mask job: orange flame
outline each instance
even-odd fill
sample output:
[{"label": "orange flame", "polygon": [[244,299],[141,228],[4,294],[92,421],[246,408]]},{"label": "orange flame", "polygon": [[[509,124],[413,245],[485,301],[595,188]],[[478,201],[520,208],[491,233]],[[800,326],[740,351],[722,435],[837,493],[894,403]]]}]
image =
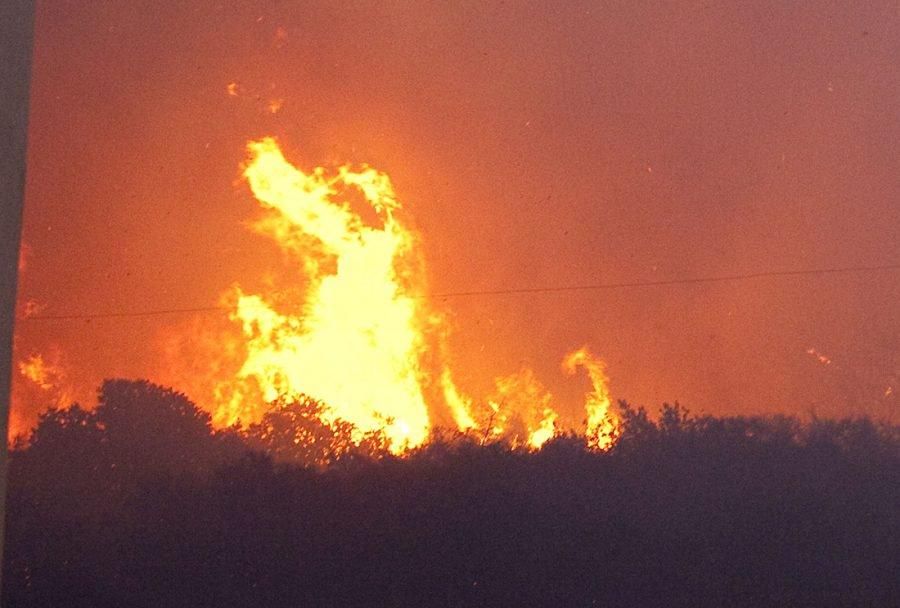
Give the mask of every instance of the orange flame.
[{"label": "orange flame", "polygon": [[58,375],[53,367],[44,362],[43,355],[37,354],[29,357],[19,363],[19,369],[21,374],[40,388],[44,390],[49,390],[53,388],[54,384],[51,380],[51,376]]},{"label": "orange flame", "polygon": [[450,370],[445,368],[441,376],[441,387],[443,391],[445,400],[450,408],[455,422],[460,431],[467,431],[476,428],[478,425],[472,415],[472,403],[471,399],[461,394],[452,380]]},{"label": "orange flame", "polygon": [[[398,450],[419,445],[426,439],[430,424],[424,391],[426,373],[420,361],[427,345],[424,336],[430,318],[408,258],[413,255],[413,236],[393,215],[400,207],[388,176],[366,166],[358,170],[343,166],[331,177],[320,167],[307,174],[288,163],[273,138],[249,143],[251,159],[244,173],[251,190],[262,205],[275,212],[256,227],[274,238],[289,252],[304,252],[303,264],[309,283],[305,303],[291,310],[279,311],[261,296],[239,293],[233,318],[241,322],[247,342],[247,357],[237,376],[256,381],[266,402],[274,402],[279,396],[305,394],[329,404],[332,416],[352,422],[362,432],[382,429]],[[377,225],[367,225],[351,206],[351,196],[360,196],[377,216]],[[239,390],[223,408],[235,409],[244,397]],[[464,402],[453,387],[448,393],[454,396],[455,410],[464,411]],[[443,385],[450,387],[449,375],[442,377]]]},{"label": "orange flame", "polygon": [[567,355],[563,362],[563,369],[570,375],[575,374],[580,366],[587,371],[593,387],[592,391],[586,395],[585,401],[586,417],[586,435],[593,448],[608,449],[614,441],[618,430],[618,417],[612,410],[607,377],[605,373],[605,366],[602,361],[591,354],[586,346]]},{"label": "orange flame", "polygon": [[62,359],[62,353],[51,348],[51,355],[47,357],[41,354],[33,354],[19,361],[18,370],[24,380],[14,381],[11,394],[12,400],[9,438],[26,433],[31,422],[23,407],[27,402],[37,402],[44,406],[61,408],[68,407],[73,401],[76,389],[69,380]]},{"label": "orange flame", "polygon": [[[397,453],[424,443],[433,425],[451,423],[460,430],[476,432],[484,440],[502,438],[536,450],[563,430],[556,402],[530,369],[495,379],[495,394],[479,403],[459,390],[443,357],[448,330],[443,317],[428,306],[418,236],[396,217],[401,208],[389,176],[370,167],[301,170],[288,161],[273,138],[248,142],[249,157],[243,174],[254,197],[267,212],[253,227],[275,241],[306,278],[302,297],[294,301],[281,290],[272,294],[248,293],[236,285],[224,298],[240,336],[218,329],[209,339],[197,338],[198,329],[182,329],[191,335],[189,346],[180,336],[170,336],[164,345],[171,357],[186,358],[186,348],[200,349],[200,367],[165,375],[212,398],[212,419],[217,426],[254,424],[277,402],[304,394],[325,404],[324,423],[340,420],[352,423],[361,437],[376,430],[384,433]],[[594,388],[586,397],[588,435],[593,447],[606,448],[613,442],[618,422],[612,411],[603,363],[583,348],[567,355],[563,368],[572,375],[580,366],[586,370]]]},{"label": "orange flame", "polygon": [[556,435],[558,431],[556,425],[558,414],[551,408],[546,408],[543,413],[543,417],[540,422],[538,428],[534,430],[529,434],[528,443],[532,448],[538,449],[551,438]]},{"label": "orange flame", "polygon": [[491,432],[495,435],[506,435],[515,443],[523,443],[533,448],[539,448],[556,433],[555,426],[558,415],[553,406],[553,398],[529,368],[523,368],[517,373],[496,380],[496,393],[489,401],[489,405],[495,414],[491,421]]},{"label": "orange flame", "polygon": [[823,365],[830,365],[832,362],[831,358],[823,354],[813,347],[811,347],[806,350],[806,353],[813,357],[820,363]]}]

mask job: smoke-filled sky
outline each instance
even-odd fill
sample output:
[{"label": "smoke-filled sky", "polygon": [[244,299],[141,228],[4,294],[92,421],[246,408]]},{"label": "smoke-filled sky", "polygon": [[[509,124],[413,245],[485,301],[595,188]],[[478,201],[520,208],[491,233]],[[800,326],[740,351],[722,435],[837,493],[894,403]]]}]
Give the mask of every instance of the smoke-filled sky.
[{"label": "smoke-filled sky", "polygon": [[[115,1],[47,0],[38,4],[20,304],[51,316],[214,306],[230,284],[264,284],[285,260],[271,241],[246,228],[259,213],[239,175],[248,139],[274,134],[291,160],[305,167],[366,162],[391,175],[406,215],[421,233],[431,290],[436,293],[648,281],[900,262],[900,5],[894,0],[866,2],[457,2]],[[560,293],[449,297],[434,303],[450,317],[449,354],[460,387],[475,396],[489,392],[494,378],[529,366],[573,413],[588,380],[566,377],[559,368],[564,354],[585,344],[607,361],[613,396],[653,407],[666,400],[714,414],[773,412],[892,416],[900,406],[900,271],[870,272]],[[188,326],[191,314],[128,318],[21,321],[16,332],[19,358],[39,353],[62,366],[76,397],[86,401],[104,376],[152,377],[161,369],[161,337]],[[21,423],[48,401],[20,380],[14,418]]]}]

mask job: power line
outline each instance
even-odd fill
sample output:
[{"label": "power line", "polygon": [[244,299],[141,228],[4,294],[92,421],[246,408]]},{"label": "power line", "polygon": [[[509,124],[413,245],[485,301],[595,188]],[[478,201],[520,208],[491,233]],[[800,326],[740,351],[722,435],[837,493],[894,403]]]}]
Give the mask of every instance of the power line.
[{"label": "power line", "polygon": [[[815,276],[896,270],[900,270],[900,264],[887,264],[872,266],[853,266],[777,271],[763,271],[750,273],[663,280],[584,284],[573,285],[442,292],[422,297],[441,298],[506,295],[537,294],[647,287],[658,287],[739,281],[766,278],[778,278],[804,276]],[[230,310],[223,306],[155,309],[142,311],[48,315],[36,315],[18,318],[17,321],[56,321],[146,317],[173,314],[197,313]]]},{"label": "power line", "polygon": [[99,313],[48,315],[35,315],[17,318],[17,322],[25,321],[58,320],[86,320],[116,318],[130,318],[156,316],[170,314],[178,314],[195,313],[217,311],[224,311],[229,309],[222,306],[215,306],[211,307],[177,308],[148,310],[144,311]]},{"label": "power line", "polygon": [[481,296],[515,294],[533,294],[611,289],[684,285],[736,281],[763,278],[772,278],[811,275],[822,275],[844,273],[855,273],[873,271],[900,270],[900,264],[890,264],[877,266],[860,266],[761,272],[680,279],[669,279],[650,281],[643,281],[589,284],[565,286],[464,291],[433,294],[430,296],[435,298],[465,296]]}]

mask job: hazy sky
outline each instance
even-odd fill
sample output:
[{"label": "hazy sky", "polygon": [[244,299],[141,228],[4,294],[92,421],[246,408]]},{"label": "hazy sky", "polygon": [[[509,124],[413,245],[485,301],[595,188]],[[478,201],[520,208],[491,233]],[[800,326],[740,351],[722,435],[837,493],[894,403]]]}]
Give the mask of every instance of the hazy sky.
[{"label": "hazy sky", "polygon": [[[274,245],[245,226],[259,212],[238,179],[246,140],[268,134],[279,137],[292,160],[306,166],[363,161],[389,173],[422,238],[434,292],[676,279],[740,273],[900,262],[900,5],[897,1],[849,2],[371,2],[46,0],[38,3],[25,229],[26,262],[19,297],[46,305],[44,315],[211,306],[234,281],[250,286],[284,261]],[[562,401],[576,401],[587,381],[563,377],[558,366],[566,351],[587,344],[608,362],[613,395],[653,407],[666,400],[711,413],[787,412],[891,416],[900,406],[900,271],[554,294],[451,298],[438,303],[453,319],[450,350],[460,385],[477,396],[488,391],[494,378],[530,365]],[[18,324],[18,355],[55,352],[67,366],[69,379],[89,394],[103,376],[150,376],[157,365],[159,334],[186,319],[167,316],[125,320],[29,321]],[[19,401],[19,415],[40,406]],[[825,366],[808,349],[831,358]]]}]

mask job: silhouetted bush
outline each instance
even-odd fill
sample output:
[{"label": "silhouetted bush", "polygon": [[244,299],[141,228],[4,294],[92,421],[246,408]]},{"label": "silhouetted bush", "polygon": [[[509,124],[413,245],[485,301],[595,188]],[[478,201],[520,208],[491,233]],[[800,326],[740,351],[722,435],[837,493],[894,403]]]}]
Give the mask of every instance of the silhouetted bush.
[{"label": "silhouetted bush", "polygon": [[389,441],[383,432],[377,431],[365,433],[358,432],[354,425],[339,418],[326,422],[328,418],[327,407],[321,402],[304,395],[294,400],[283,400],[276,403],[260,422],[250,426],[243,435],[248,448],[268,454],[278,461],[306,467],[323,467],[350,460],[378,458],[387,454],[390,446]]},{"label": "silhouetted bush", "polygon": [[[360,449],[348,442],[352,427],[323,425],[317,416],[323,406],[309,399],[281,405],[248,432],[213,433],[208,418],[178,393],[142,382],[113,381],[102,386],[100,406],[91,413],[77,407],[45,413],[29,444],[18,446],[11,458],[4,596],[6,606],[268,606],[411,606],[900,606],[900,435],[897,428],[863,419],[801,421],[790,417],[694,417],[679,405],[665,406],[657,417],[623,402],[621,437],[611,450],[595,452],[577,435],[558,436],[536,453],[496,441],[482,446],[478,436],[436,432],[432,441],[402,458],[388,456],[378,439]],[[323,446],[301,446],[313,438]]]}]

